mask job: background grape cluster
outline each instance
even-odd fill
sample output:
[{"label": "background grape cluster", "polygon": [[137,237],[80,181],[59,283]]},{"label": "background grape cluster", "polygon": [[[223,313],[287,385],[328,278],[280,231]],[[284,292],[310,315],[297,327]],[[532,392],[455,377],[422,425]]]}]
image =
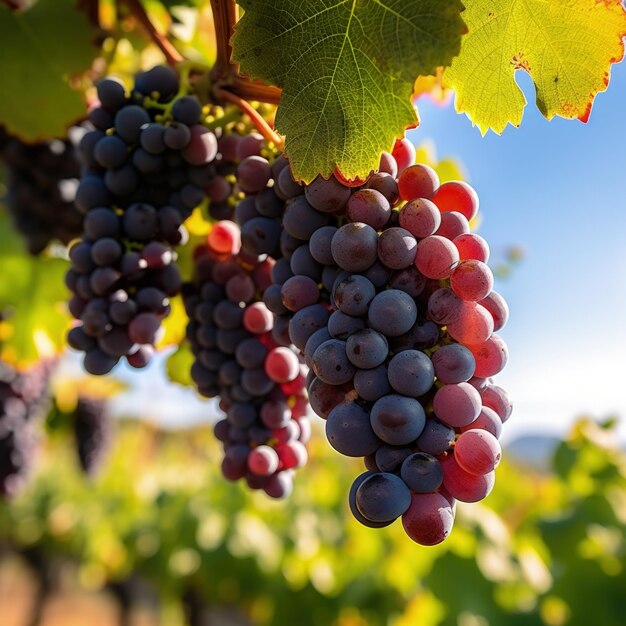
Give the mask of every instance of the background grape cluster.
[{"label": "background grape cluster", "polygon": [[0,360],[0,492],[4,498],[13,497],[23,485],[34,462],[38,439],[39,422],[47,410],[49,400],[48,385],[54,364],[49,361],[43,361],[25,370],[21,371]]},{"label": "background grape cluster", "polygon": [[112,417],[109,412],[106,398],[93,397],[82,395],[78,397],[76,407],[72,416],[72,428],[78,461],[83,472],[90,476],[96,473],[101,465],[112,442],[113,426]]},{"label": "background grape cluster", "polygon": [[24,239],[29,252],[34,255],[41,253],[51,241],[57,240],[67,245],[82,232],[82,216],[75,206],[74,201],[80,173],[80,163],[74,143],[69,139],[30,144],[26,144],[8,134],[0,127],[0,160],[5,164],[7,190],[3,201],[17,230]]}]

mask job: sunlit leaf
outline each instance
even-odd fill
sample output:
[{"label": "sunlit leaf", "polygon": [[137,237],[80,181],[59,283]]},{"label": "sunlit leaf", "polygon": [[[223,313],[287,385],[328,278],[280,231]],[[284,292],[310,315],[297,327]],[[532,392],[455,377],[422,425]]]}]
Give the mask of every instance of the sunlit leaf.
[{"label": "sunlit leaf", "polygon": [[489,128],[499,133],[510,123],[517,127],[521,122],[526,100],[515,80],[517,70],[527,71],[535,85],[537,106],[547,119],[557,116],[587,120],[596,94],[608,86],[611,64],[620,61],[624,55],[623,37],[626,33],[626,12],[619,0],[568,0],[553,2],[542,0],[471,0],[463,14],[469,30],[462,43],[461,51],[444,73],[444,82],[456,91],[456,106],[458,111],[465,112],[484,134]]},{"label": "sunlit leaf", "polygon": [[306,0],[295,2],[289,0],[253,2],[246,0],[240,3],[245,10],[233,40],[234,56],[246,73],[282,87],[283,92],[276,119],[276,129],[286,136],[286,151],[296,176],[308,182],[319,173],[329,176],[336,167],[348,178],[363,177],[377,166],[380,152],[391,148],[396,137],[418,121],[410,100],[416,76],[435,74],[438,67],[448,65],[459,48],[461,35],[465,29],[460,13],[463,5],[458,1],[425,0],[417,2],[367,0],[359,2],[344,0],[333,3],[322,0]]},{"label": "sunlit leaf", "polygon": [[32,257],[25,250],[20,239],[10,227],[5,219],[0,219],[0,310],[7,313],[8,317],[2,333],[2,340],[0,344],[0,355],[9,361],[19,363],[26,363],[34,361],[41,357],[49,357],[63,349],[65,334],[69,320],[65,303],[69,293],[64,284],[64,276],[68,265],[66,260],[44,256]]},{"label": "sunlit leaf", "polygon": [[70,80],[89,68],[98,50],[93,44],[96,33],[84,13],[78,10],[74,0],[40,0],[32,8],[22,12],[12,12],[4,3],[0,3],[0,116],[0,122],[13,134],[28,142],[56,136],[64,136],[68,125],[85,116],[85,101],[83,95],[70,86]]}]

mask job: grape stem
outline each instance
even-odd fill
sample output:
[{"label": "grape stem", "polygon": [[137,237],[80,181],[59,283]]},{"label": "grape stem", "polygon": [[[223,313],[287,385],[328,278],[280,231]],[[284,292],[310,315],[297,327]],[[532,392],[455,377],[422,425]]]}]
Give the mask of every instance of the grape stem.
[{"label": "grape stem", "polygon": [[266,140],[275,144],[277,148],[282,149],[284,143],[283,138],[272,129],[268,123],[250,103],[231,91],[218,87],[214,88],[214,94],[217,99],[222,101],[226,101],[236,105],[246,114],[250,117],[254,125],[260,133]]},{"label": "grape stem", "polygon": [[281,93],[279,88],[265,84],[261,81],[253,81],[241,75],[238,64],[232,62],[232,51],[231,38],[239,18],[238,6],[234,0],[211,0],[217,51],[217,59],[211,71],[211,79],[222,86],[226,86],[228,90],[246,100],[254,100],[278,105]]},{"label": "grape stem", "polygon": [[183,61],[183,57],[166,37],[157,30],[144,8],[140,0],[123,0],[131,13],[142,25],[146,30],[150,37],[159,48],[165,57],[168,64],[175,65]]},{"label": "grape stem", "polygon": [[279,104],[282,91],[280,88],[266,84],[261,81],[254,81],[242,76],[238,76],[233,79],[232,90],[243,98],[249,100],[254,100],[275,105]]},{"label": "grape stem", "polygon": [[97,28],[100,28],[99,13],[99,0],[78,0],[78,5],[79,9],[83,10],[91,24]]}]

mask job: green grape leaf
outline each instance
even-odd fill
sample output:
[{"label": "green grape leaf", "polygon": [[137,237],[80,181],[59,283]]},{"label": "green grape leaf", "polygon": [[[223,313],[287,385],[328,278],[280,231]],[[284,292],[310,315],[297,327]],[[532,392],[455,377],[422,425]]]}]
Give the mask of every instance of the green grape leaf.
[{"label": "green grape leaf", "polygon": [[180,346],[168,356],[166,363],[166,373],[169,380],[184,386],[193,387],[194,384],[190,374],[191,368],[195,361],[195,358],[188,343],[183,341]]},{"label": "green grape leaf", "polygon": [[557,116],[587,121],[596,94],[608,88],[611,64],[623,59],[624,53],[623,37],[626,32],[626,12],[618,0],[566,0],[555,2],[540,0],[472,0],[463,15],[469,30],[462,43],[461,51],[444,73],[444,83],[456,91],[456,109],[467,114],[484,135],[490,128],[500,134],[510,122],[514,126],[520,125],[526,100],[514,77],[517,70],[524,70],[531,76],[536,88],[536,104],[547,120]]},{"label": "green grape leaf", "polygon": [[64,135],[67,127],[85,114],[85,101],[83,95],[70,86],[70,80],[89,68],[98,50],[92,43],[95,32],[84,14],[77,10],[75,0],[40,0],[31,9],[21,12],[13,12],[0,2],[0,94],[0,123],[24,141],[33,141]]},{"label": "green grape leaf", "polygon": [[416,76],[433,74],[438,66],[447,66],[459,49],[461,37],[465,31],[460,0],[425,0],[410,2],[402,0],[341,0],[335,3],[324,0],[263,0],[255,2],[243,0],[239,3],[246,10],[233,37],[233,57],[250,76],[282,87],[283,91],[276,118],[276,129],[286,137],[285,149],[296,177],[308,183],[319,174],[329,176],[336,167],[347,179],[361,178],[377,167],[380,151],[391,149],[395,140],[406,128],[417,125],[417,115],[410,100]]},{"label": "green grape leaf", "polygon": [[0,353],[3,359],[20,364],[35,361],[42,357],[53,356],[63,349],[69,318],[64,304],[68,297],[68,293],[64,283],[64,277],[68,264],[64,259],[43,256],[33,257],[26,252],[19,237],[14,233],[3,217],[0,222],[0,312],[9,311],[5,329],[0,340]]}]

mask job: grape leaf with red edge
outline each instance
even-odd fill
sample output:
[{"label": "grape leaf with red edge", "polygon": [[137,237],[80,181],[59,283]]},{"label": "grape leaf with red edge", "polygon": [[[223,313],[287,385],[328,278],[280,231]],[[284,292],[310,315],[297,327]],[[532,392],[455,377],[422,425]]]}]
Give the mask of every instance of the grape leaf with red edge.
[{"label": "grape leaf with red edge", "polygon": [[95,31],[84,14],[77,9],[75,0],[40,0],[32,8],[22,12],[13,12],[0,2],[0,122],[13,134],[26,141],[34,141],[64,135],[67,127],[72,123],[85,115],[85,101],[83,95],[69,86],[69,79],[89,68],[98,50],[92,43]]},{"label": "grape leaf with red edge", "polygon": [[379,152],[391,149],[395,138],[402,135],[406,128],[417,124],[417,115],[411,103],[412,89],[416,76],[433,74],[438,66],[447,66],[458,51],[465,26],[461,17],[462,5],[460,1],[425,0],[408,2],[404,0],[271,0],[243,0],[239,3],[246,10],[233,37],[233,58],[249,76],[283,87],[283,92],[276,118],[276,129],[286,137],[285,149],[296,177],[308,182],[320,173],[328,177],[336,167],[347,178],[363,177],[377,167]]},{"label": "grape leaf with red edge", "polygon": [[626,12],[618,0],[562,0],[555,2],[540,0],[472,0],[463,15],[470,31],[463,39],[461,51],[444,73],[444,83],[456,91],[456,109],[467,114],[484,134],[489,128],[500,134],[509,123],[519,127],[527,100],[513,78],[518,69],[525,70],[532,78],[536,88],[538,108],[547,119],[557,116],[587,120],[596,94],[608,86],[611,65],[624,57],[623,37],[626,32]]}]

